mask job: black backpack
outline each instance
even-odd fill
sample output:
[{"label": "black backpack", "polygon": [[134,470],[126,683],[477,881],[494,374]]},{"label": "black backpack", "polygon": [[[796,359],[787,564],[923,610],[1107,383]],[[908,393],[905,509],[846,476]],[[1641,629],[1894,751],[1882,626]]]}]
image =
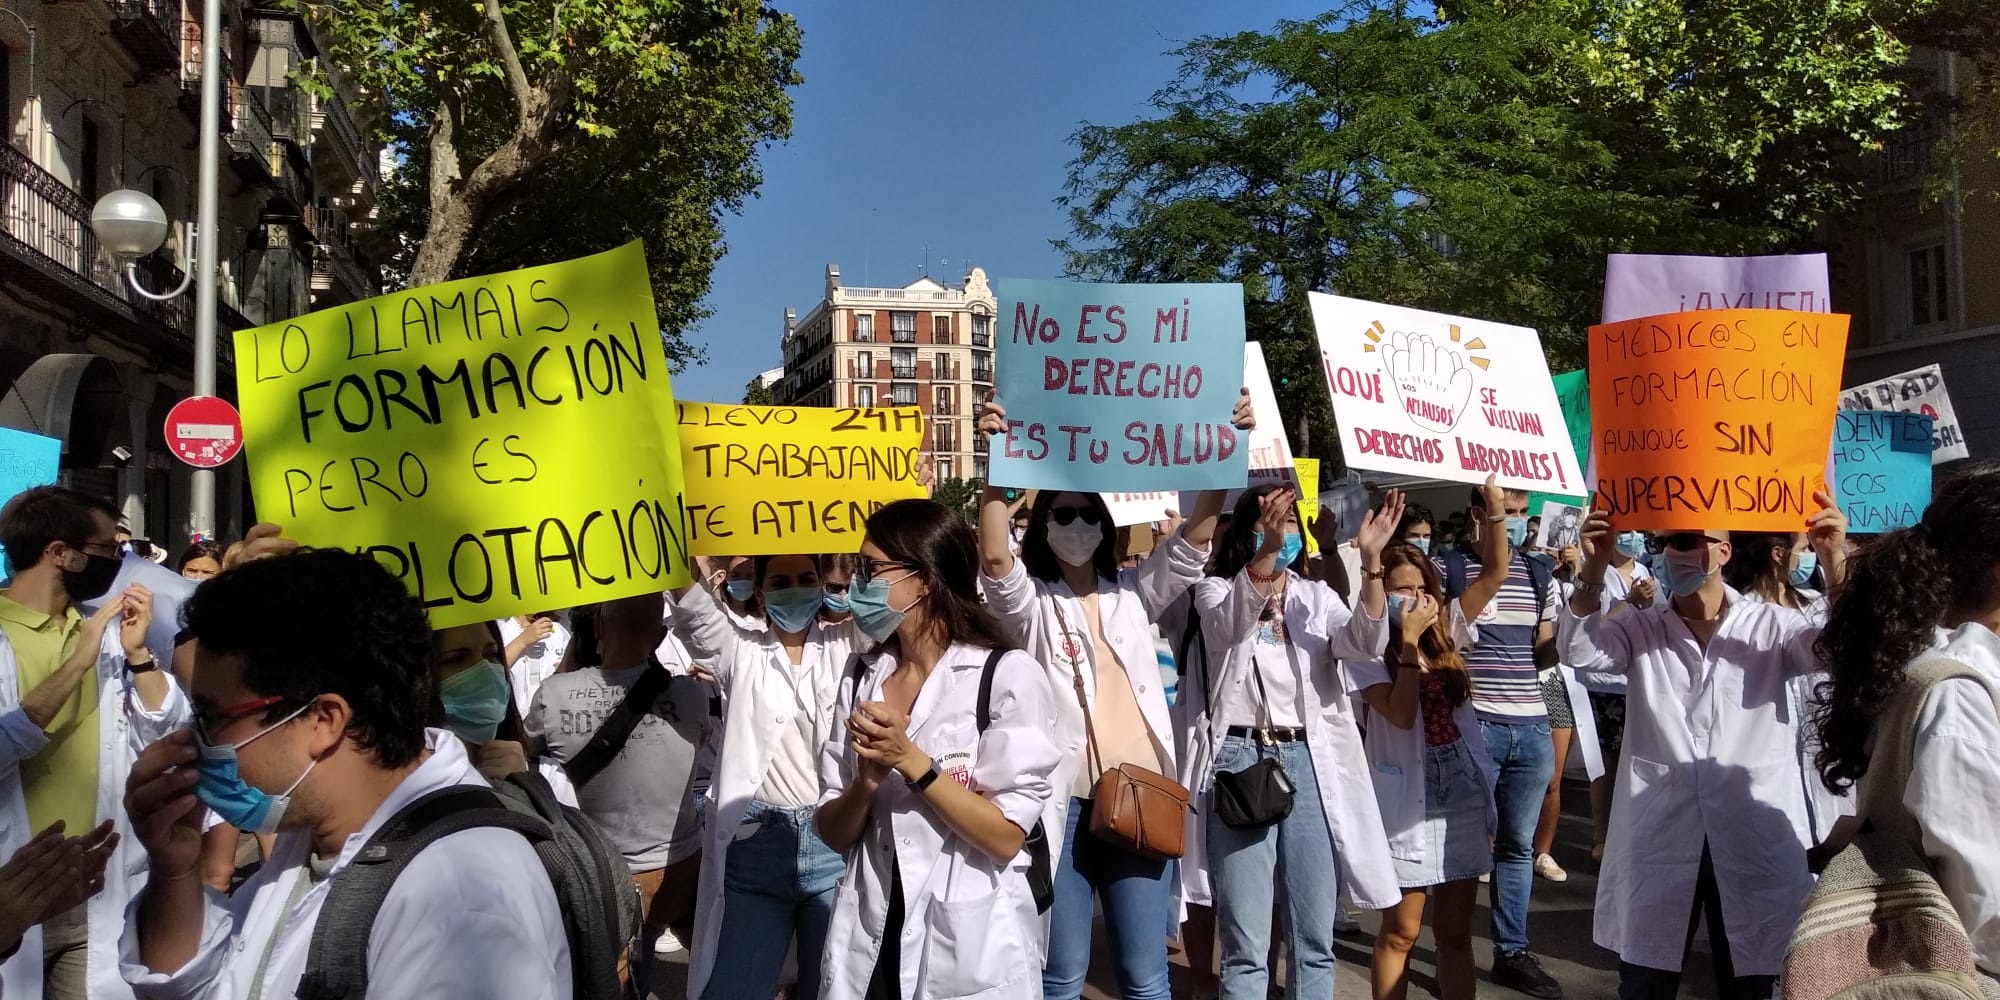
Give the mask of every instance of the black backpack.
[{"label": "black backpack", "polygon": [[357,1000],[368,995],[367,949],[375,918],[396,878],[416,855],[443,837],[474,828],[495,827],[517,831],[533,845],[556,891],[571,955],[575,1000],[615,1000],[623,995],[616,968],[620,957],[637,948],[642,918],[636,887],[621,852],[581,813],[558,802],[546,779],[528,770],[486,787],[463,785],[430,792],[406,806],[381,826],[348,866],[333,876],[312,937],[307,965],[296,995],[303,1000]]},{"label": "black backpack", "polygon": [[[1054,897],[1050,850],[1044,823],[1038,820],[1026,836],[1023,846],[1029,857],[1028,885],[1038,913],[1046,913],[1052,905]],[[991,691],[998,664],[1008,650],[997,648],[991,650],[982,668],[976,706],[976,733],[983,735],[991,722]],[[865,674],[865,665],[860,654],[856,654],[851,661],[849,671],[853,689],[853,703],[859,705],[859,686]]]}]

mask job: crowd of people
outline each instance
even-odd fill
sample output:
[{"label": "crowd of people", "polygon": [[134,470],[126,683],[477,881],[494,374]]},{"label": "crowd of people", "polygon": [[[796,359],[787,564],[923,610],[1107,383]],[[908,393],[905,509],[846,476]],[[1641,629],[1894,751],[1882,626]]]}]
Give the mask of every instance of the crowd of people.
[{"label": "crowd of people", "polygon": [[[171,608],[142,582],[116,585],[135,559],[108,504],[57,486],[27,490],[0,509],[10,573],[0,608],[0,994],[56,998],[414,997],[646,996],[659,956],[687,951],[689,996],[725,1000],[1081,996],[1098,932],[1122,997],[1167,998],[1170,943],[1179,940],[1203,995],[1262,1000],[1281,973],[1287,997],[1332,995],[1338,930],[1350,909],[1382,912],[1370,970],[1374,1000],[1401,999],[1428,910],[1443,1000],[1475,996],[1473,919],[1486,883],[1494,981],[1543,1000],[1564,995],[1532,951],[1530,900],[1537,880],[1567,877],[1552,848],[1563,766],[1574,751],[1591,760],[1596,942],[1617,956],[1621,999],[1672,998],[1702,925],[1724,998],[1770,998],[1814,877],[1807,856],[1853,808],[1876,750],[1877,707],[1938,656],[1967,666],[1924,689],[1901,798],[1985,973],[2000,971],[2000,858],[1983,841],[2000,790],[2000,463],[1971,463],[1943,483],[1919,527],[1855,539],[1830,497],[1791,533],[1745,534],[1691,524],[1642,533],[1590,512],[1572,546],[1534,548],[1526,494],[1485,484],[1443,518],[1391,491],[1348,533],[1323,512],[1303,526],[1291,487],[1202,492],[1161,524],[1120,529],[1097,493],[984,490],[975,521],[925,499],[875,510],[858,550],[700,560],[690,584],[673,591],[441,628],[387,570],[354,553],[303,548],[269,524],[232,546],[197,540],[175,566],[196,587]],[[1001,432],[1007,414],[988,402],[980,430]]]}]

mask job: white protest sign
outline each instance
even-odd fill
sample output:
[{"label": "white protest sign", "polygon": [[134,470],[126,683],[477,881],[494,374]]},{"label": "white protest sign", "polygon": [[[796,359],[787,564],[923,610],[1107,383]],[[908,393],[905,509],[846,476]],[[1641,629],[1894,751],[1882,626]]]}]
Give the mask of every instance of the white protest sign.
[{"label": "white protest sign", "polygon": [[1587,492],[1537,333],[1531,329],[1312,292],[1310,299],[1336,420],[1340,428],[1347,464],[1354,468],[1479,484],[1491,473],[1504,488],[1577,495]]},{"label": "white protest sign", "polygon": [[1752,308],[1812,312],[1831,312],[1827,258],[1824,253],[1746,257],[1721,257],[1682,255],[1609,254],[1600,323],[1616,323],[1650,316],[1709,309]]},{"label": "white protest sign", "polygon": [[1939,364],[1928,366],[1874,382],[1843,389],[1839,408],[1850,410],[1888,410],[1923,414],[1932,418],[1933,464],[1969,457],[1969,451],[1948,395]]},{"label": "white protest sign", "polygon": [[[1228,490],[1224,510],[1232,510],[1244,489],[1264,485],[1286,486],[1298,489],[1297,471],[1260,342],[1249,341],[1244,344],[1244,386],[1249,390],[1256,426],[1248,433],[1249,469],[1246,487]],[[1195,499],[1195,493],[1185,492],[1181,498],[1181,510],[1191,510]]]},{"label": "white protest sign", "polygon": [[1163,492],[1109,493],[1100,494],[1110,513],[1115,526],[1122,527],[1137,524],[1147,524],[1164,520],[1170,515],[1177,515],[1180,510],[1180,493],[1172,491]]}]

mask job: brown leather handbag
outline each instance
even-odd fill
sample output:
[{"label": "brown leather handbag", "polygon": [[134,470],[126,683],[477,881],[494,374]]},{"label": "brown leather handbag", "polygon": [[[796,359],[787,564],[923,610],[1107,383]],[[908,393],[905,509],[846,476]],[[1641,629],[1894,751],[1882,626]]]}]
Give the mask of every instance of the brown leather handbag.
[{"label": "brown leather handbag", "polygon": [[[1153,860],[1165,861],[1180,858],[1185,851],[1186,819],[1189,809],[1189,792],[1172,778],[1129,762],[1112,769],[1102,769],[1094,790],[1090,834],[1114,846]],[[1087,738],[1087,765],[1095,769],[1103,768],[1080,667],[1083,655],[1071,658],[1074,688],[1085,722]],[[1056,613],[1066,637],[1070,630],[1058,603]]]}]

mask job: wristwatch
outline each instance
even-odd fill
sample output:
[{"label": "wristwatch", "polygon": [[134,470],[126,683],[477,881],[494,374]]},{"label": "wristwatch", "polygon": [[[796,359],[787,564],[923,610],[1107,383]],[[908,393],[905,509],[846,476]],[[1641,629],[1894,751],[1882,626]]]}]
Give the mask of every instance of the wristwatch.
[{"label": "wristwatch", "polygon": [[158,660],[147,650],[141,650],[147,658],[142,662],[134,662],[128,654],[127,661],[127,667],[129,672],[136,674],[148,672],[158,669]]},{"label": "wristwatch", "polygon": [[922,775],[914,780],[906,778],[906,783],[911,790],[920,795],[924,793],[930,785],[940,777],[940,770],[933,758],[927,771]]}]

